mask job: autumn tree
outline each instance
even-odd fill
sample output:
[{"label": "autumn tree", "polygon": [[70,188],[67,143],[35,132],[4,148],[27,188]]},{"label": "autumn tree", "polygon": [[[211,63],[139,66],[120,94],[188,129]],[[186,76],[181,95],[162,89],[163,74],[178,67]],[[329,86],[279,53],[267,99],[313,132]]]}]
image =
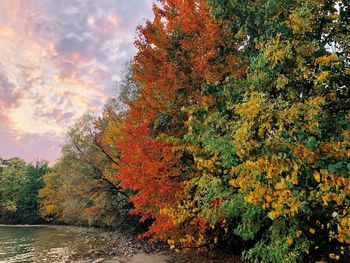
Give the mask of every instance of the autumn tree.
[{"label": "autumn tree", "polygon": [[201,171],[191,182],[187,191],[195,196],[202,214],[214,224],[221,220],[222,231],[231,233],[232,238],[247,240],[244,258],[261,262],[296,262],[310,255],[315,260],[349,260],[349,229],[348,225],[349,187],[349,97],[349,48],[347,40],[349,36],[349,3],[344,1],[223,1],[209,0],[213,13],[218,23],[224,23],[240,43],[239,51],[249,65],[243,79],[231,76],[223,81],[205,86],[206,92],[214,103],[186,108],[189,115],[187,136],[197,169]]},{"label": "autumn tree", "polygon": [[129,205],[127,201],[128,196],[127,192],[120,187],[114,176],[117,161],[120,156],[114,142],[116,141],[119,133],[118,127],[120,120],[117,110],[118,104],[116,101],[111,99],[106,105],[104,110],[100,117],[96,117],[88,113],[83,116],[70,130],[68,134],[70,140],[62,147],[62,157],[55,166],[53,172],[44,177],[45,187],[40,192],[43,207],[41,212],[45,217],[73,224],[84,224],[117,226],[125,223],[125,220],[129,220],[127,212]]},{"label": "autumn tree", "polygon": [[[229,74],[236,75],[238,66],[241,62],[235,55],[236,46],[227,46],[225,39],[228,34],[220,30],[211,15],[206,1],[199,0],[193,1],[168,0],[159,2],[153,6],[154,16],[153,21],[147,21],[146,25],[138,28],[139,36],[135,42],[138,52],[132,66],[134,80],[139,84],[139,91],[135,100],[129,103],[129,113],[122,130],[122,136],[117,145],[121,153],[121,161],[118,167],[117,179],[121,181],[123,187],[133,190],[137,193],[130,198],[135,208],[131,213],[143,215],[141,220],[152,219],[153,223],[149,230],[144,236],[151,236],[156,240],[167,240],[171,243],[174,238],[178,240],[193,235],[199,238],[205,230],[203,218],[194,214],[186,215],[184,220],[177,222],[173,216],[173,209],[182,204],[186,194],[183,190],[186,179],[193,176],[193,157],[186,152],[182,139],[187,130],[185,124],[187,117],[182,108],[201,103],[206,100],[202,90],[203,84],[220,80]],[[183,241],[190,247],[194,242]],[[220,56],[223,52],[228,56]]]}]

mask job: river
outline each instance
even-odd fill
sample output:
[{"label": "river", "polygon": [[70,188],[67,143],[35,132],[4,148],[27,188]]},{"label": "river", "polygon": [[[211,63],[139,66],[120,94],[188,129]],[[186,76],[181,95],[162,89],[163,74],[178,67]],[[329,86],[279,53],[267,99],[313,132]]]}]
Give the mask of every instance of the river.
[{"label": "river", "polygon": [[0,262],[12,263],[13,262],[86,262],[129,262],[128,258],[121,252],[116,249],[112,248],[112,242],[105,237],[97,235],[88,231],[85,234],[84,231],[78,231],[73,228],[65,227],[35,226],[0,226]]},{"label": "river", "polygon": [[95,263],[164,263],[168,262],[177,263],[239,262],[242,262],[230,255],[225,256],[221,254],[214,259],[205,254],[181,255],[170,254],[164,250],[150,247],[144,243],[120,232],[105,231],[100,229],[57,226],[12,226],[0,225],[0,263],[34,263],[38,262],[57,263],[84,263],[86,262]]}]

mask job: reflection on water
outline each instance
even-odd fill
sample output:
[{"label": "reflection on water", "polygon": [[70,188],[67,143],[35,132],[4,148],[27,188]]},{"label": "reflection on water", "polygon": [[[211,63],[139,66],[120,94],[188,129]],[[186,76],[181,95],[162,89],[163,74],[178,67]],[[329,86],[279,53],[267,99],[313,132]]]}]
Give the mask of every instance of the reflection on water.
[{"label": "reflection on water", "polygon": [[0,263],[23,262],[70,262],[74,261],[85,262],[92,262],[92,255],[100,258],[107,255],[106,242],[96,237],[92,234],[83,234],[68,228],[61,227],[57,228],[51,227],[24,227],[0,226]]}]

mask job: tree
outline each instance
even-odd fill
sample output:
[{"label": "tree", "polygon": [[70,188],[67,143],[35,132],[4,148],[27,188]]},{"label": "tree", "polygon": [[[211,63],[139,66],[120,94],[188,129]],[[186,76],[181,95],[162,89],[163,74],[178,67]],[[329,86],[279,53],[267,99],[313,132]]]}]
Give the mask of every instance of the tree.
[{"label": "tree", "polygon": [[40,204],[38,192],[43,186],[42,177],[50,171],[47,161],[38,161],[34,164],[27,164],[22,160],[18,158],[14,158],[7,160],[6,165],[1,172],[0,191],[0,210],[3,217],[2,221],[6,223],[37,223],[42,221],[40,217],[39,208],[40,210]]},{"label": "tree", "polygon": [[43,176],[50,172],[50,169],[47,161],[37,161],[35,164],[31,163],[27,164],[25,173],[26,181],[23,187],[22,192],[18,205],[17,213],[17,217],[24,223],[37,223],[43,221],[40,215],[40,207],[39,190],[43,188],[44,184],[43,180]]},{"label": "tree", "polygon": [[13,213],[17,211],[20,199],[23,194],[23,189],[26,182],[26,176],[25,174],[26,170],[26,166],[24,161],[18,158],[13,158],[8,160],[7,167],[2,171],[1,176],[0,190],[1,210],[8,212]]},{"label": "tree", "polygon": [[39,192],[42,199],[42,213],[44,217],[54,219],[73,224],[82,224],[116,226],[123,224],[126,220],[131,220],[126,212],[129,207],[127,200],[129,194],[121,188],[114,177],[117,162],[119,158],[119,154],[114,142],[118,138],[119,130],[118,126],[122,115],[117,112],[119,104],[114,100],[110,100],[106,106],[101,116],[96,117],[88,113],[83,116],[70,130],[68,134],[69,138],[68,142],[62,147],[62,157],[55,166],[53,172],[44,177],[45,187]]},{"label": "tree", "polygon": [[349,4],[345,1],[307,0],[285,1],[225,1],[209,0],[210,9],[205,1],[161,1],[154,8],[155,19],[139,29],[140,34],[136,44],[138,50],[133,67],[134,78],[139,84],[139,95],[130,105],[130,111],[121,131],[122,137],[117,143],[121,156],[118,178],[124,186],[137,192],[131,199],[135,206],[134,213],[142,214],[144,219],[152,218],[154,222],[146,236],[167,241],[172,248],[203,247],[241,243],[245,259],[266,262],[286,261],[295,262],[306,257],[309,252],[315,258],[347,259],[350,228],[348,224],[349,184],[349,47],[347,41],[349,34]]},{"label": "tree", "polygon": [[247,58],[248,70],[244,78],[229,77],[224,82],[206,86],[206,91],[213,103],[189,108],[188,137],[196,165],[201,171],[189,186],[202,214],[214,222],[223,221],[222,228],[247,241],[244,258],[261,262],[296,262],[311,253],[313,260],[349,260],[348,242],[349,230],[348,226],[349,184],[349,91],[349,46],[343,41],[349,36],[348,1],[221,1],[211,0],[210,4],[217,21],[230,26],[231,33],[241,42],[240,53]]},{"label": "tree", "polygon": [[198,230],[197,223],[202,221],[195,216],[186,218],[191,222],[186,230],[181,228],[179,224],[174,221],[172,209],[182,202],[184,183],[186,178],[192,176],[191,157],[183,150],[182,137],[186,131],[185,123],[187,114],[181,108],[201,103],[203,97],[202,90],[202,85],[208,81],[217,81],[230,72],[234,72],[240,62],[232,55],[234,48],[226,50],[227,56],[223,60],[218,53],[223,52],[226,34],[219,35],[219,29],[210,14],[209,7],[205,1],[190,1],[169,0],[159,1],[159,5],[154,5],[153,9],[155,17],[153,21],[148,21],[144,27],[139,27],[139,37],[135,42],[138,52],[132,66],[134,79],[140,88],[135,100],[129,103],[129,113],[125,121],[117,145],[121,154],[121,161],[119,165],[117,178],[123,187],[134,190],[135,194],[130,198],[135,208],[132,213],[142,215],[141,221],[149,219],[154,220],[149,230],[144,236],[151,236],[157,240],[171,240],[176,236],[177,240]]}]

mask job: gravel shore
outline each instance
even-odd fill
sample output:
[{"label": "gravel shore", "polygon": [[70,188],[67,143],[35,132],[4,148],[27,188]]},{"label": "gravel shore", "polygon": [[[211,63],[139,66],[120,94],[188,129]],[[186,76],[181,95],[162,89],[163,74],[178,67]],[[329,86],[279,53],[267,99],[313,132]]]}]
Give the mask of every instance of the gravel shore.
[{"label": "gravel shore", "polygon": [[93,250],[88,253],[83,261],[79,260],[75,262],[90,262],[97,263],[101,262],[114,263],[191,263],[242,262],[236,257],[220,253],[208,254],[201,253],[181,254],[170,251],[166,245],[158,244],[150,244],[148,241],[139,239],[132,234],[113,230],[108,230],[100,228],[67,226],[50,226],[48,227],[61,228],[74,232],[87,234],[93,236],[101,244],[98,250]]}]

